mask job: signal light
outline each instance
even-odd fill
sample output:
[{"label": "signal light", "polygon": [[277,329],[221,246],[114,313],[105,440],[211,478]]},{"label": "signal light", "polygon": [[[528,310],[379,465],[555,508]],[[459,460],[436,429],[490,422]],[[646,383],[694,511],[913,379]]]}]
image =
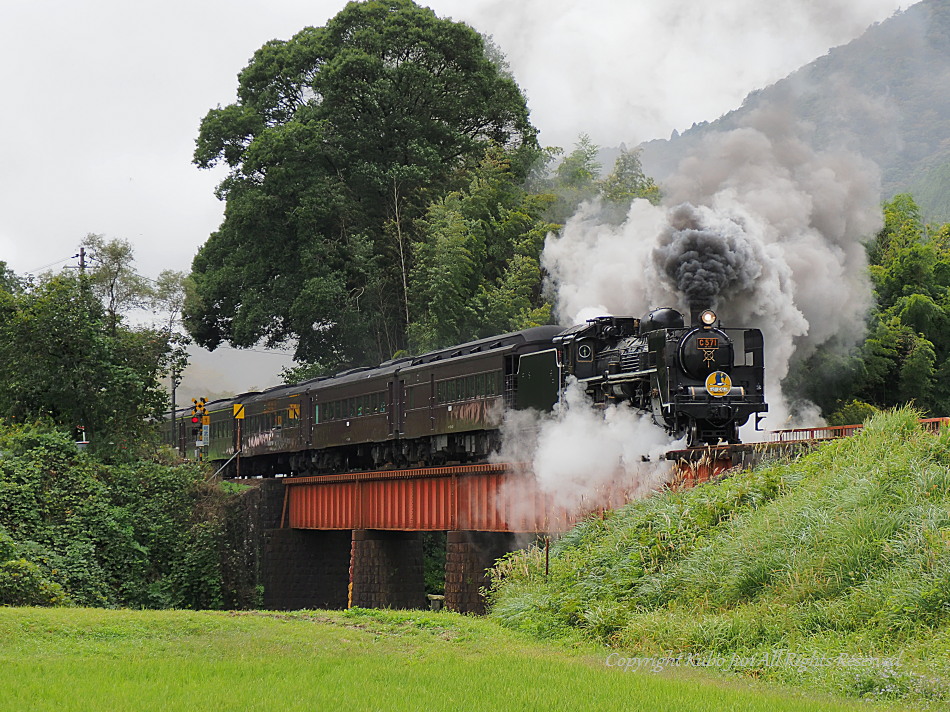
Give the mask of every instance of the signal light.
[{"label": "signal light", "polygon": [[192,424],[196,424],[200,422],[200,417],[196,415],[193,415],[191,419]]}]

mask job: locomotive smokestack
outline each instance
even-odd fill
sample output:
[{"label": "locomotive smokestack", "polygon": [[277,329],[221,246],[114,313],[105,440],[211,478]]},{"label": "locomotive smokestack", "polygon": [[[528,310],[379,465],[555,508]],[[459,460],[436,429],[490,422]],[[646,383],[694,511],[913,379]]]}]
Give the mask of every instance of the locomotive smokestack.
[{"label": "locomotive smokestack", "polygon": [[700,324],[700,315],[705,311],[712,308],[712,304],[708,301],[704,300],[690,300],[689,305],[689,326],[695,326]]}]

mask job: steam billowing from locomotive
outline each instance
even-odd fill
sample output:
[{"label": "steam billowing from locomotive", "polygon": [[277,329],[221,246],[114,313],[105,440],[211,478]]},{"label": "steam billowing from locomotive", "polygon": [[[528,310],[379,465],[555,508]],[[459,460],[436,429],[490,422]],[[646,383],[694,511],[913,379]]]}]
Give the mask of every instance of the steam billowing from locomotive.
[{"label": "steam billowing from locomotive", "polygon": [[749,239],[741,224],[728,218],[714,225],[706,221],[701,211],[691,204],[685,203],[672,209],[669,214],[669,225],[659,236],[653,254],[654,265],[660,274],[665,276],[685,298],[692,312],[706,308],[717,308],[720,295],[751,291],[762,270],[761,265],[765,259],[761,246]]},{"label": "steam billowing from locomotive", "polygon": [[[681,162],[677,175],[662,182],[666,200],[661,207],[635,200],[621,226],[602,219],[598,204],[584,205],[559,234],[548,237],[542,259],[561,324],[576,324],[603,315],[643,314],[654,307],[671,306],[693,315],[703,308],[714,308],[725,325],[761,328],[764,336],[768,428],[777,429],[812,422],[818,415],[793,394],[782,394],[781,384],[794,360],[807,357],[821,344],[833,344],[846,351],[859,341],[871,296],[862,241],[879,229],[879,174],[876,165],[847,151],[815,152],[780,111],[761,110],[743,128],[707,137],[698,153]],[[597,429],[571,427],[584,414],[575,402],[541,422],[535,448],[521,458],[532,463],[539,481],[558,494],[564,488],[578,497],[578,481],[623,473],[636,479],[647,476],[630,452],[655,453],[661,446],[637,427],[617,427],[623,418],[611,418],[611,426]],[[565,476],[563,465],[580,446],[603,453],[621,450],[625,455],[611,466]],[[666,448],[676,445],[668,438]]]},{"label": "steam billowing from locomotive", "polygon": [[847,151],[815,152],[781,112],[759,111],[740,129],[707,137],[699,153],[683,161],[676,175],[664,181],[665,203],[659,207],[637,200],[620,227],[601,221],[597,205],[587,205],[567,223],[560,236],[548,236],[543,259],[562,324],[574,323],[599,314],[639,314],[654,306],[715,307],[725,324],[755,325],[764,331],[771,429],[792,425],[795,395],[781,393],[781,383],[794,360],[807,357],[820,345],[833,341],[844,350],[854,345],[860,337],[871,295],[863,243],[880,225],[878,170],[874,164]]}]

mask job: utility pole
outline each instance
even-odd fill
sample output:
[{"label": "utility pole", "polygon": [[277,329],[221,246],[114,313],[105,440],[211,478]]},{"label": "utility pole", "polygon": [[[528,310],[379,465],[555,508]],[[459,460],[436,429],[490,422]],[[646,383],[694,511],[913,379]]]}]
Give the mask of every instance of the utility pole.
[{"label": "utility pole", "polygon": [[180,447],[178,431],[177,408],[176,400],[177,380],[176,365],[174,359],[172,360],[171,375],[171,409],[172,439],[173,447],[183,456],[182,448]]}]

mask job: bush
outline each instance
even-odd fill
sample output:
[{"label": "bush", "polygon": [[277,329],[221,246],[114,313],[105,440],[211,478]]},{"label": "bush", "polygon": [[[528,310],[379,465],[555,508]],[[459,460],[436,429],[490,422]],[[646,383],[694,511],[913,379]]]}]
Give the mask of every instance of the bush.
[{"label": "bush", "polygon": [[205,482],[206,473],[197,465],[171,465],[145,461],[107,465],[89,454],[78,452],[70,436],[43,425],[0,426],[0,560],[18,559],[7,580],[13,599],[58,602],[66,597],[78,605],[148,607],[214,607],[223,605],[221,561],[223,546],[221,515],[227,493]]},{"label": "bush", "polygon": [[11,606],[49,606],[62,605],[68,602],[67,596],[60,585],[47,579],[43,574],[39,566],[24,559],[15,559],[0,563],[0,605]]}]

